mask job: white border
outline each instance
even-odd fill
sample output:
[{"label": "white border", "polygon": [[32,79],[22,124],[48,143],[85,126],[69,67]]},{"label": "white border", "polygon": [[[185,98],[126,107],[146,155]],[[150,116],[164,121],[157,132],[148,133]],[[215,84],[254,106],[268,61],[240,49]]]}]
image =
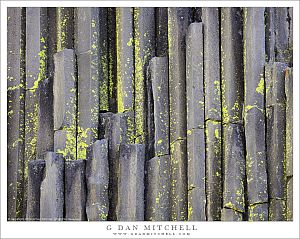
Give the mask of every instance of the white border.
[{"label": "white border", "polygon": [[[109,238],[113,236],[110,231],[106,230],[107,225],[117,226],[121,222],[7,222],[7,186],[6,188],[7,171],[7,94],[6,90],[7,86],[7,34],[7,7],[33,7],[31,6],[54,7],[60,6],[69,7],[110,7],[117,6],[124,7],[128,6],[163,7],[187,6],[192,7],[200,6],[219,7],[272,7],[294,7],[293,19],[294,25],[293,29],[294,31],[294,54],[293,58],[294,62],[294,117],[293,121],[294,125],[294,177],[294,222],[242,222],[238,223],[222,222],[171,222],[153,223],[145,222],[133,223],[125,222],[121,225],[128,225],[139,224],[140,226],[150,224],[167,224],[196,225],[198,230],[185,238],[240,238],[244,237],[251,238],[299,238],[299,132],[299,111],[297,110],[299,106],[299,5],[299,1],[190,1],[79,1],[29,1],[25,2],[17,1],[1,1],[1,8],[1,93],[1,184],[1,238],[41,238],[42,236],[48,238]],[[153,236],[141,236],[136,238],[153,238]],[[126,238],[123,236],[115,236],[115,238]],[[166,238],[177,238],[173,236]]]}]

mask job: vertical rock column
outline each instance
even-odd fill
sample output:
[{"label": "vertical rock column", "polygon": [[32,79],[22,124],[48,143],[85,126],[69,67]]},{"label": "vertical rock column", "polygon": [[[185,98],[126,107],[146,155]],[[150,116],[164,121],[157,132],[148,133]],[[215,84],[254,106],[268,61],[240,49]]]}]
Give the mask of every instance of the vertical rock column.
[{"label": "vertical rock column", "polygon": [[56,18],[57,38],[57,51],[61,51],[66,48],[69,49],[73,49],[74,47],[74,8],[68,7],[57,7],[56,10]]},{"label": "vertical rock column", "polygon": [[218,8],[202,8],[202,15],[204,38],[204,76],[205,108],[205,126],[206,148],[206,206],[207,220],[209,221],[221,219],[222,196],[222,169],[221,128],[221,103],[220,56],[219,45],[219,12]]},{"label": "vertical rock column", "polygon": [[205,147],[204,124],[204,97],[203,74],[203,27],[202,23],[191,23],[188,29],[186,40],[186,86],[187,108],[187,144],[188,166],[188,220],[195,221],[206,221],[206,216],[205,175]]},{"label": "vertical rock column", "polygon": [[55,152],[47,152],[45,156],[45,161],[46,165],[45,170],[45,177],[41,184],[40,209],[40,217],[42,221],[63,221],[64,205],[64,160],[62,156],[54,153]]},{"label": "vertical rock column", "polygon": [[145,153],[145,149],[144,145],[138,144],[122,144],[120,147],[120,174],[118,184],[118,190],[120,195],[117,206],[117,219],[120,221],[144,221],[144,175]]},{"label": "vertical rock column", "polygon": [[245,169],[246,165],[245,156],[243,118],[242,117],[244,97],[243,61],[243,50],[242,17],[242,13],[240,8],[221,8],[221,71],[222,105],[223,137],[223,206],[221,218],[226,221],[230,221],[235,220],[239,221],[243,220],[243,215],[245,211],[245,191],[244,187],[245,181]]},{"label": "vertical rock column", "polygon": [[[75,27],[76,37],[75,48],[77,56],[78,68],[78,100],[77,133],[77,159],[86,159],[86,148],[92,144],[98,137],[99,110],[108,109],[108,86],[107,77],[105,79],[104,75],[102,60],[100,57],[105,57],[101,54],[104,47],[100,43],[100,28],[105,28],[104,24],[100,26],[99,17],[99,8],[76,8],[76,29]],[[104,104],[106,107],[102,108]],[[107,71],[105,74],[107,76]]]},{"label": "vertical rock column", "polygon": [[[27,171],[28,161],[33,160],[42,156],[47,148],[47,144],[53,142],[53,136],[51,133],[51,126],[53,121],[50,122],[52,117],[51,110],[49,111],[49,105],[42,103],[46,103],[39,96],[43,96],[43,91],[39,92],[39,87],[41,90],[47,79],[47,59],[46,55],[47,51],[47,8],[38,8],[34,7],[32,8],[26,8],[26,61],[25,59],[26,77],[25,110],[25,159],[24,168],[25,183],[27,180]],[[45,133],[44,137],[39,133],[42,129]],[[41,113],[45,113],[45,111],[48,111],[46,115],[41,115]],[[42,143],[45,139],[46,144]],[[26,192],[25,194],[25,201],[26,199]]]},{"label": "vertical rock column", "polygon": [[264,91],[265,93],[264,67],[265,63],[265,37],[264,14],[264,8],[244,8],[244,72],[245,100],[244,115],[245,129],[246,151],[246,173],[247,177],[248,219],[249,221],[268,220],[268,193],[267,182],[266,159],[265,123],[265,114],[264,110],[265,104],[264,100],[265,96]]},{"label": "vertical rock column", "polygon": [[147,173],[146,184],[146,203],[145,220],[161,221],[165,220],[167,221],[171,219],[170,195],[171,185],[171,180],[169,148],[169,107],[168,78],[168,59],[165,57],[156,57],[151,59],[149,66],[149,71],[153,100],[153,115],[154,119],[153,125],[154,127],[150,129],[153,133],[151,142],[153,142],[153,152],[148,156],[154,157],[147,161],[146,166]]},{"label": "vertical rock column", "polygon": [[269,200],[270,205],[269,208],[269,220],[285,220],[285,187],[286,183],[285,166],[285,129],[286,121],[285,98],[285,71],[288,64],[275,62],[275,63],[267,65],[265,74],[266,78],[266,101],[267,135],[267,164],[268,178]]},{"label": "vertical rock column", "polygon": [[288,221],[293,220],[293,68],[287,68],[285,72],[285,86],[286,108],[286,128],[285,126],[286,136],[285,134],[286,142],[285,149],[286,149],[285,153],[286,179],[287,177],[286,191],[287,195],[286,196],[286,217]]},{"label": "vertical rock column", "polygon": [[88,221],[104,221],[108,219],[109,203],[108,193],[109,179],[108,149],[108,139],[101,139],[103,140],[98,140],[88,149],[87,158],[86,176],[87,182],[87,196],[86,209],[87,217]]},{"label": "vertical rock column", "polygon": [[125,112],[129,115],[128,120],[129,129],[128,127],[127,132],[130,141],[134,144],[135,138],[135,133],[134,110],[134,75],[134,53],[133,26],[133,8],[126,8],[116,8],[116,21],[117,43],[117,97],[118,113],[123,113]]},{"label": "vertical rock column", "polygon": [[75,64],[75,58],[74,51],[70,49],[66,49],[59,52],[54,55],[55,68],[54,83],[53,94],[54,92],[54,148],[55,152],[63,155],[67,159],[76,159],[76,104],[77,100],[76,94],[77,92],[76,87]]},{"label": "vertical rock column", "polygon": [[134,92],[135,92],[134,96],[135,126],[135,143],[141,144],[145,143],[146,119],[146,92],[145,88],[146,84],[146,70],[150,59],[154,56],[155,52],[155,9],[150,7],[144,7],[140,8],[134,8],[134,22],[133,20],[134,28]]},{"label": "vertical rock column", "polygon": [[170,110],[170,121],[171,169],[172,180],[171,197],[171,202],[172,212],[171,219],[176,221],[187,220],[187,160],[186,137],[186,80],[185,57],[185,39],[186,33],[189,23],[189,8],[168,8],[168,24],[169,76],[169,88]]},{"label": "vertical rock column", "polygon": [[164,7],[156,7],[155,10],[156,18],[155,16],[156,23],[155,21],[156,27],[156,56],[161,57],[167,56],[168,54],[168,8]]},{"label": "vertical rock column", "polygon": [[8,8],[7,13],[8,18],[7,47],[7,99],[8,103],[7,108],[8,112],[7,119],[7,184],[7,216],[8,220],[15,220],[18,218],[24,218],[23,203],[25,185],[24,180],[24,117],[25,95],[25,47],[25,37],[24,33],[25,29],[25,8]]}]

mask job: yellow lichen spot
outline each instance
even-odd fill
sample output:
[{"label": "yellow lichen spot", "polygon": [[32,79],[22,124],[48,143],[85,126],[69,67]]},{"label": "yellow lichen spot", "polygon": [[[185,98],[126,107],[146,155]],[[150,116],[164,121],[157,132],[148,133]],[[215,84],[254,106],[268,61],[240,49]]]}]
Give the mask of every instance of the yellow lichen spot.
[{"label": "yellow lichen spot", "polygon": [[158,145],[162,143],[164,141],[161,139],[159,139],[157,143]]},{"label": "yellow lichen spot", "polygon": [[256,92],[261,94],[264,95],[264,78],[261,78],[258,85],[256,89]]}]

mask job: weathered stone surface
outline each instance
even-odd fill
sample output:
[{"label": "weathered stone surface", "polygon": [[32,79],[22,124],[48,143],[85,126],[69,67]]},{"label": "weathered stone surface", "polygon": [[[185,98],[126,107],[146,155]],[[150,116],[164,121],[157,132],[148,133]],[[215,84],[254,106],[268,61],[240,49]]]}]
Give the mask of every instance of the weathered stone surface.
[{"label": "weathered stone surface", "polygon": [[26,220],[31,220],[38,221],[40,218],[40,206],[41,184],[43,180],[45,165],[45,161],[43,160],[32,160],[28,162],[28,175],[27,202],[27,207]]},{"label": "weathered stone surface", "polygon": [[287,190],[286,207],[286,217],[287,221],[292,221],[293,219],[293,177],[290,177],[287,182]]},{"label": "weathered stone surface", "polygon": [[150,77],[153,100],[154,128],[149,129],[152,131],[154,130],[154,156],[169,155],[169,105],[168,80],[168,61],[166,57],[156,57],[151,59],[150,64]]},{"label": "weathered stone surface", "polygon": [[54,140],[53,129],[54,125],[53,112],[53,77],[50,77],[39,83],[38,94],[38,103],[39,107],[38,114],[38,121],[37,144],[37,158],[43,158],[44,154],[48,151],[54,151]]},{"label": "weathered stone surface", "polygon": [[244,8],[244,27],[243,31],[244,37],[244,70],[245,74],[244,78],[245,84],[245,110],[246,112],[253,107],[257,107],[260,109],[264,109],[264,76],[265,54],[265,33],[264,16],[264,12],[265,8]]},{"label": "weathered stone surface", "polygon": [[205,171],[205,136],[204,129],[195,129],[191,130],[188,130],[187,137],[187,149],[188,171],[188,221],[206,221],[206,208]]},{"label": "weathered stone surface", "polygon": [[206,166],[206,198],[207,196],[206,207],[207,219],[208,221],[219,220],[221,219],[222,197],[222,158],[221,135],[221,122],[208,120],[210,121],[206,121]]},{"label": "weathered stone surface", "polygon": [[244,187],[245,177],[246,163],[245,156],[244,135],[243,126],[236,124],[228,124],[223,126],[223,152],[224,162],[223,195],[223,207],[230,208],[240,212],[245,212],[245,203],[244,194],[245,192]]},{"label": "weathered stone surface", "polygon": [[260,204],[250,205],[248,208],[248,220],[251,221],[268,221],[268,210],[269,204],[267,203],[264,203]]},{"label": "weathered stone surface", "polygon": [[190,23],[187,33],[186,42],[186,86],[187,108],[187,130],[199,128],[204,128],[204,97],[203,74],[203,27],[202,23]]},{"label": "weathered stone surface", "polygon": [[[48,27],[47,31],[48,35],[47,42],[47,64],[48,78],[52,77],[53,79],[54,75],[54,55],[57,51],[57,28],[55,27]],[[48,23],[51,23],[57,20],[57,14],[56,7],[47,7],[47,19]],[[53,87],[54,86],[51,86],[51,90]]]},{"label": "weathered stone surface", "polygon": [[285,221],[286,219],[286,203],[284,200],[280,199],[270,199],[269,208],[269,221]]},{"label": "weathered stone surface", "polygon": [[47,152],[45,156],[46,168],[44,181],[43,179],[41,186],[40,209],[40,217],[42,221],[59,221],[63,220],[64,202],[64,160],[62,156],[58,155],[53,152]]},{"label": "weathered stone surface", "polygon": [[186,84],[185,54],[186,50],[185,41],[186,32],[188,28],[189,22],[189,8],[177,8],[168,8],[168,39],[169,43],[168,47],[169,51],[169,87],[170,109],[170,142],[172,143],[177,140],[186,138],[186,94],[185,90]]},{"label": "weathered stone surface", "polygon": [[135,97],[134,95],[135,118],[136,132],[135,142],[140,144],[145,143],[146,115],[145,103],[146,101],[145,95],[146,91],[145,87],[146,79],[146,73],[147,67],[151,58],[155,55],[155,7],[141,7],[139,8],[134,8],[134,74],[134,81]]},{"label": "weathered stone surface", "polygon": [[285,73],[285,85],[286,105],[286,148],[285,146],[286,152],[286,175],[288,176],[292,176],[293,174],[293,68],[287,68],[286,72]]},{"label": "weathered stone surface", "polygon": [[230,7],[226,8],[222,8],[221,11],[221,69],[222,91],[222,115],[223,123],[242,123],[243,118],[242,117],[244,97],[244,86],[243,55],[242,13],[240,8],[235,8]]},{"label": "weathered stone surface", "polygon": [[243,213],[242,213],[238,211],[236,211],[232,209],[227,208],[223,208],[221,211],[221,221],[243,221]]},{"label": "weathered stone surface", "polygon": [[170,156],[168,155],[163,156],[155,157],[147,161],[146,166],[147,173],[146,184],[146,191],[147,193],[145,199],[146,201],[145,220],[154,221],[171,221],[171,214],[170,193],[171,185],[170,162]]},{"label": "weathered stone surface", "polygon": [[111,126],[111,121],[112,119],[114,114],[110,112],[106,112],[108,113],[100,113],[99,120],[99,138],[102,139],[108,139],[109,137]]},{"label": "weathered stone surface", "polygon": [[120,147],[120,163],[119,161],[120,169],[120,173],[118,185],[119,185],[118,190],[120,195],[117,206],[117,219],[120,221],[144,221],[144,177],[145,149],[144,145],[138,144],[122,144]]},{"label": "weathered stone surface", "polygon": [[265,21],[266,29],[265,34],[266,52],[266,61],[270,63],[275,61],[275,18],[275,8],[273,7],[269,7],[265,8]]},{"label": "weathered stone surface", "polygon": [[100,98],[99,86],[99,52],[93,51],[86,51],[88,52],[81,53],[77,55],[78,67],[78,122],[77,129],[78,127],[77,140],[77,159],[86,159],[86,148],[92,144],[98,137],[99,113],[99,100],[106,94],[101,94]]},{"label": "weathered stone surface", "polygon": [[213,8],[202,8],[203,34],[204,32],[204,75],[205,97],[205,118],[213,120],[221,120],[221,104],[220,71],[220,55],[219,46],[219,41],[220,37],[219,30],[219,12],[218,8]]},{"label": "weathered stone surface", "polygon": [[85,174],[85,170],[86,160],[70,160],[65,162],[65,219],[67,220],[78,221],[82,221],[86,220],[86,187]]},{"label": "weathered stone surface", "polygon": [[171,144],[170,148],[171,158],[171,180],[172,178],[171,185],[171,220],[176,221],[180,221],[187,220],[187,207],[188,197],[187,192],[188,194],[187,182],[188,184],[187,177],[187,144],[186,140],[178,140]]},{"label": "weathered stone surface", "polygon": [[103,140],[98,140],[88,149],[86,167],[87,191],[87,201],[86,205],[87,219],[90,221],[100,221],[107,220],[109,207],[108,194],[109,175],[108,154],[108,139],[101,139]]},{"label": "weathered stone surface", "polygon": [[117,42],[117,96],[118,112],[124,113],[122,112],[133,110],[134,104],[134,79],[133,44],[133,19],[132,8],[126,7],[116,9],[116,20]]},{"label": "weathered stone surface", "polygon": [[289,36],[288,41],[289,57],[289,65],[292,66],[293,66],[293,7],[288,7],[288,15],[289,21],[288,19],[289,25]]},{"label": "weathered stone surface", "polygon": [[57,51],[61,51],[66,48],[69,49],[73,49],[74,47],[74,23],[73,25],[74,19],[74,8],[70,7],[57,7],[56,10],[57,20],[56,18],[57,36]]},{"label": "weathered stone surface", "polygon": [[276,61],[281,62],[289,62],[289,50],[288,46],[289,36],[289,31],[288,12],[288,8],[286,7],[277,7],[275,8],[274,9],[274,13],[275,33],[275,57]]},{"label": "weathered stone surface", "polygon": [[201,21],[202,17],[202,8],[200,7],[196,7],[192,10],[194,10],[193,14],[194,16],[194,21],[197,22],[201,22],[202,20]]},{"label": "weathered stone surface", "polygon": [[285,136],[286,116],[285,107],[277,104],[266,109],[267,135],[266,141],[267,151],[267,163],[268,179],[268,183],[269,197],[275,199],[283,199],[286,181],[285,172]]},{"label": "weathered stone surface", "polygon": [[248,200],[250,205],[256,203],[261,203],[268,202],[267,177],[266,166],[266,153],[265,130],[265,119],[264,115],[260,110],[255,107],[246,113],[245,118],[245,128],[246,150],[247,153],[246,158],[246,168],[247,182]]},{"label": "weathered stone surface", "polygon": [[275,63],[266,65],[265,72],[266,93],[266,107],[268,107],[277,104],[284,104],[285,102],[285,71],[287,67],[287,64],[278,62],[273,62]]},{"label": "weathered stone surface", "polygon": [[156,13],[155,11],[156,17],[156,56],[160,57],[164,57],[168,55],[168,8],[166,7],[156,7]]}]

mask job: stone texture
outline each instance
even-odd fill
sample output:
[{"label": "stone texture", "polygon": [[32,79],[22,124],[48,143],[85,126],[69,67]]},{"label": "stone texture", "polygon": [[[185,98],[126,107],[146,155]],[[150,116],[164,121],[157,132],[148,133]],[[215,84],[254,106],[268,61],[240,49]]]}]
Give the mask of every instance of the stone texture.
[{"label": "stone texture", "polygon": [[286,219],[286,203],[284,200],[278,199],[270,199],[269,208],[269,221],[285,221]]},{"label": "stone texture", "polygon": [[224,159],[223,186],[223,207],[230,208],[240,212],[245,212],[245,201],[244,196],[245,190],[244,190],[246,163],[245,157],[244,134],[243,126],[236,124],[229,124],[223,126],[223,155]]},{"label": "stone texture", "polygon": [[146,166],[147,173],[146,182],[146,190],[145,203],[146,207],[145,214],[145,220],[154,221],[170,221],[171,219],[170,191],[171,184],[170,163],[170,156],[168,155],[163,156],[155,157],[147,161]]},{"label": "stone texture", "polygon": [[134,104],[134,70],[133,53],[134,55],[133,46],[133,18],[132,9],[128,7],[124,8],[116,8],[116,20],[117,42],[117,96],[118,112],[122,113],[126,111],[130,111],[133,110]]},{"label": "stone texture", "polygon": [[187,33],[186,40],[186,86],[187,108],[187,130],[199,128],[204,128],[204,96],[203,73],[203,23],[190,23]]},{"label": "stone texture", "polygon": [[65,162],[65,210],[65,219],[69,221],[82,221],[86,220],[86,209],[85,211],[86,203],[86,189],[85,170],[86,160],[70,160]]},{"label": "stone texture", "polygon": [[287,221],[293,221],[293,177],[290,177],[287,182],[287,190],[286,207],[286,217]]},{"label": "stone texture", "polygon": [[44,181],[43,179],[41,186],[40,209],[40,217],[42,221],[63,221],[64,203],[64,160],[62,156],[58,155],[53,152],[48,152],[45,156],[46,168]]},{"label": "stone texture", "polygon": [[265,8],[244,8],[244,27],[243,31],[244,37],[244,68],[245,76],[244,74],[245,88],[245,110],[246,112],[252,107],[256,107],[260,109],[264,109],[264,76],[265,54],[265,37],[264,14]]},{"label": "stone texture", "polygon": [[222,196],[222,158],[221,135],[221,122],[208,120],[210,121],[206,121],[206,136],[205,134],[206,140],[206,198],[207,196],[206,206],[207,220],[212,221],[221,220]]},{"label": "stone texture", "polygon": [[168,55],[168,8],[166,7],[157,7],[155,8],[156,20],[156,56],[160,57],[164,57]]},{"label": "stone texture", "polygon": [[266,51],[266,61],[270,63],[275,61],[275,18],[275,8],[273,7],[269,7],[265,8],[265,21],[266,29],[265,33]]},{"label": "stone texture", "polygon": [[118,190],[120,195],[117,206],[117,217],[118,221],[144,221],[144,177],[145,149],[144,145],[138,144],[122,144],[120,147],[120,174],[118,184],[119,185]]},{"label": "stone texture", "polygon": [[40,202],[41,188],[41,184],[43,180],[45,165],[45,161],[43,160],[32,160],[28,162],[28,174],[27,203],[27,207],[26,220],[29,221],[39,221],[40,217]]},{"label": "stone texture", "polygon": [[243,213],[236,211],[232,209],[227,208],[223,208],[221,211],[221,221],[243,221]]},{"label": "stone texture", "polygon": [[[154,132],[154,156],[169,155],[169,104],[168,83],[167,85],[168,77],[168,63],[166,57],[156,57],[151,59],[150,64],[151,87],[152,91],[153,98]],[[153,127],[149,129],[153,132]]]},{"label": "stone texture", "polygon": [[219,41],[220,37],[219,30],[219,12],[218,8],[213,8],[202,8],[203,34],[204,32],[204,75],[205,97],[205,119],[217,120],[221,120],[221,106],[220,69],[220,54],[219,47],[214,47],[219,45]]},{"label": "stone texture", "polygon": [[223,123],[242,123],[243,117],[242,119],[244,96],[244,82],[243,59],[243,42],[242,13],[240,8],[222,8],[221,11],[221,69],[222,91],[222,115]]},{"label": "stone texture", "polygon": [[205,134],[204,129],[194,129],[188,131],[187,138],[187,149],[188,171],[188,221],[206,221],[206,207],[205,169]]},{"label": "stone texture", "polygon": [[251,221],[268,221],[268,210],[269,204],[267,203],[264,203],[260,204],[250,205],[248,208],[248,220]]},{"label": "stone texture", "polygon": [[170,148],[171,158],[171,214],[171,220],[176,221],[180,221],[187,220],[187,207],[188,197],[187,192],[188,194],[187,182],[188,184],[187,177],[187,144],[186,140],[178,140],[171,144]]},{"label": "stone texture", "polygon": [[266,153],[265,130],[265,119],[264,114],[255,107],[246,113],[245,120],[245,128],[246,150],[247,153],[246,158],[246,166],[247,184],[248,198],[249,204],[260,203],[268,202],[268,198],[266,162]]},{"label": "stone texture", "polygon": [[74,23],[73,25],[74,19],[74,8],[72,7],[57,7],[56,10],[56,14],[57,18],[56,18],[57,38],[57,51],[61,51],[65,49],[73,49],[74,47]]},{"label": "stone texture", "polygon": [[155,7],[134,7],[134,18],[133,22],[134,26],[134,88],[135,95],[134,96],[135,118],[135,124],[136,128],[135,135],[135,143],[141,144],[145,142],[146,116],[146,109],[145,105],[146,99],[145,95],[146,91],[145,87],[146,79],[146,71],[150,60],[155,54]]},{"label": "stone texture", "polygon": [[109,204],[108,192],[109,178],[108,151],[108,139],[101,139],[103,140],[98,140],[88,149],[86,167],[87,193],[86,212],[88,221],[102,221],[107,220],[108,216]]}]

